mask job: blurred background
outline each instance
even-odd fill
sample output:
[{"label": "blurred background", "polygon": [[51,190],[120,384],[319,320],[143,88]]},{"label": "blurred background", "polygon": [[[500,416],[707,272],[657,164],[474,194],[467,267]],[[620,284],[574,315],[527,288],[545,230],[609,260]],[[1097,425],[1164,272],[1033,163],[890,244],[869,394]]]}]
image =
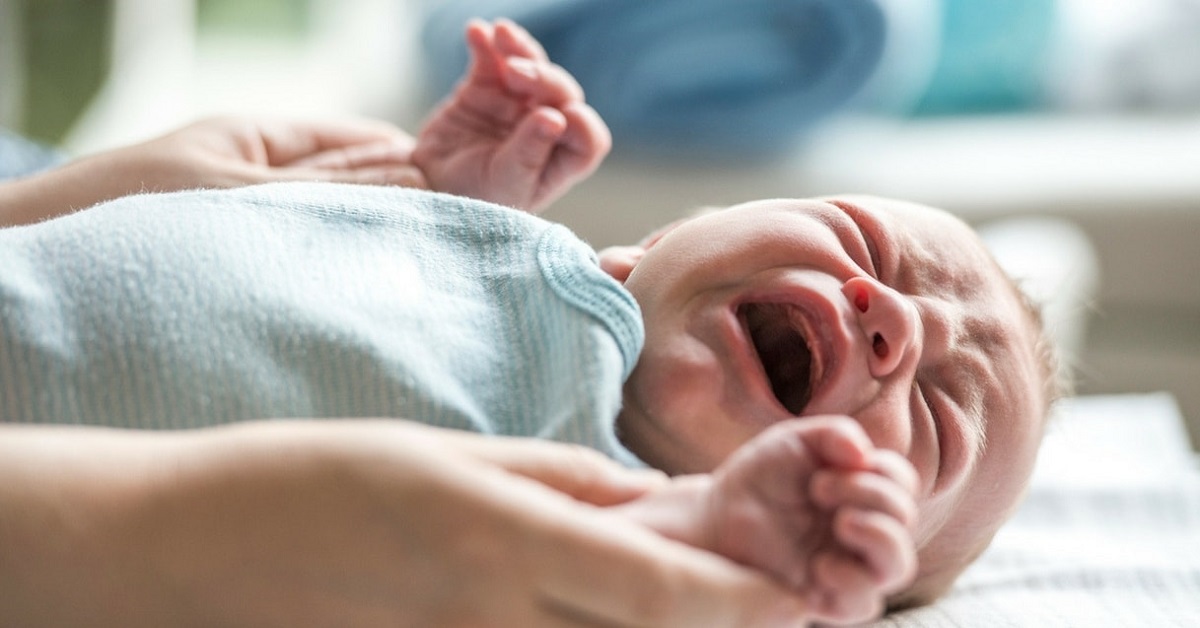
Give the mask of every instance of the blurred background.
[{"label": "blurred background", "polygon": [[426,111],[450,88],[466,62],[460,33],[466,17],[508,15],[534,32],[556,60],[575,73],[614,132],[615,152],[599,173],[552,208],[547,217],[565,222],[597,247],[628,242],[694,206],[732,203],[755,198],[856,192],[899,197],[947,208],[979,226],[1025,218],[1046,226],[1043,239],[1024,229],[993,231],[1003,245],[1037,249],[1032,265],[1058,264],[1063,270],[1048,290],[1072,293],[1068,341],[1080,393],[1170,390],[1200,436],[1200,0],[381,0],[0,0],[0,125],[74,156],[153,136],[206,114],[237,113],[289,116],[367,115],[416,129]]}]

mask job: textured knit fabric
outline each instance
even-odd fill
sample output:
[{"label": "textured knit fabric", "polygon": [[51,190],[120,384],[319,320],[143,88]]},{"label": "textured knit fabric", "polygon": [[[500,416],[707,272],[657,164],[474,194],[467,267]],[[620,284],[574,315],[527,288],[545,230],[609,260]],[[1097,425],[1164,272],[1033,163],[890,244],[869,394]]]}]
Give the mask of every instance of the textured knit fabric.
[{"label": "textured knit fabric", "polygon": [[598,268],[593,251],[565,228],[515,210],[461,198],[405,189],[292,183],[238,189],[129,197],[43,224],[0,231],[0,417],[7,421],[81,423],[140,428],[187,428],[249,419],[281,417],[402,417],[434,425],[497,434],[543,437],[592,446],[630,465],[637,462],[617,441],[613,427],[622,383],[635,362],[643,339],[640,314],[631,296]]}]

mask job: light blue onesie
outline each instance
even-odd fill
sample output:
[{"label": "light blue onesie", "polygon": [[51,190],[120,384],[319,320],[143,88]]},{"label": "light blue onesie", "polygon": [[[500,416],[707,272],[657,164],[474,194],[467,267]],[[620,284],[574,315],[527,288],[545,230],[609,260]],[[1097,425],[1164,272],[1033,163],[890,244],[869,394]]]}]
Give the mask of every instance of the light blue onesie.
[{"label": "light blue onesie", "polygon": [[511,209],[457,197],[407,189],[288,182],[233,190],[133,196],[38,225],[0,230],[0,420],[97,424],[138,428],[189,428],[256,418],[388,416],[486,433],[539,437],[591,446],[629,465],[640,464],[617,440],[614,428],[623,383],[635,363],[644,338],[639,310],[631,295],[598,268],[593,250],[563,227]]}]

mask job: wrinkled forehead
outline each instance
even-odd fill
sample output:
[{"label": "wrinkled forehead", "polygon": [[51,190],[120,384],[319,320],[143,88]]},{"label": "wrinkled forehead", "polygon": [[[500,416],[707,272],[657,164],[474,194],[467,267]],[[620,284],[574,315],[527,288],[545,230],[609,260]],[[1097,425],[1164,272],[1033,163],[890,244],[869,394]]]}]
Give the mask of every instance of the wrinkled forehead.
[{"label": "wrinkled forehead", "polygon": [[895,241],[905,260],[898,281],[910,288],[913,293],[929,292],[942,292],[949,288],[962,300],[974,300],[997,296],[1000,288],[1007,293],[1009,281],[999,268],[975,231],[962,220],[943,210],[919,204],[887,199],[873,199],[865,206],[873,213]]}]

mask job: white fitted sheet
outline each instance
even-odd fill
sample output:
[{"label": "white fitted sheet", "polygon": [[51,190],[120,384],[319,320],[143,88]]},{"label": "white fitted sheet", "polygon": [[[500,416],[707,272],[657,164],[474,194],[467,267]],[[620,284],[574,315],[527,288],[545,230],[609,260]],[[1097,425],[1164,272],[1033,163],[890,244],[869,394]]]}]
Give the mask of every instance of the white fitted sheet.
[{"label": "white fitted sheet", "polygon": [[876,622],[875,626],[938,628],[944,627],[1053,626],[1200,626],[1200,467],[1187,439],[1184,423],[1172,396],[1164,394],[1081,397],[1062,404],[1051,425],[1026,502],[977,563],[967,570],[949,595],[932,606],[899,613]]}]

